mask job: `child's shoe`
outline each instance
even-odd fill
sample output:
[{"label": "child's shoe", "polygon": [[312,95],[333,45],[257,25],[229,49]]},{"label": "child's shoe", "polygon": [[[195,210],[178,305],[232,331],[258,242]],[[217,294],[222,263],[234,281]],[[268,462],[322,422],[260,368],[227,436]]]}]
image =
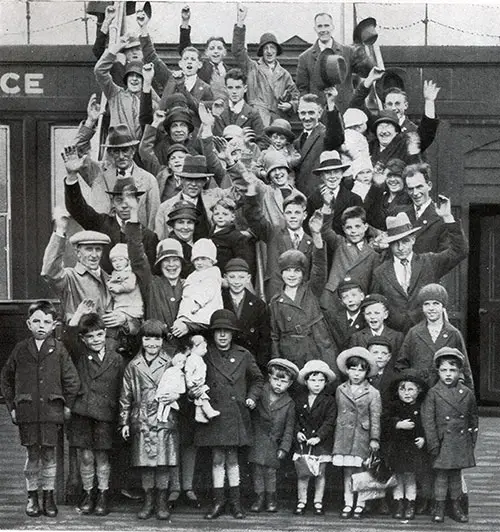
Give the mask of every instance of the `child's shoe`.
[{"label": "child's shoe", "polygon": [[273,513],[277,512],[278,508],[277,501],[276,492],[267,492],[266,496],[267,500],[267,504],[266,509],[267,512]]},{"label": "child's shoe", "polygon": [[435,504],[434,509],[433,522],[437,523],[441,523],[444,522],[445,505],[445,501],[436,501]]},{"label": "child's shoe", "polygon": [[41,511],[39,506],[38,493],[37,489],[32,491],[28,491],[28,499],[26,507],[26,514],[30,517],[37,517],[41,515]]},{"label": "child's shoe", "polygon": [[80,513],[84,515],[89,515],[93,513],[94,509],[94,500],[92,490],[85,490],[85,492],[82,500],[79,506]]},{"label": "child's shoe", "polygon": [[209,420],[220,415],[220,411],[215,410],[208,401],[206,404],[202,407],[203,409],[203,413],[206,417]]},{"label": "child's shoe", "polygon": [[58,509],[55,502],[54,498],[54,494],[53,490],[43,490],[43,497],[42,501],[43,513],[48,517],[56,517],[58,513]]},{"label": "child's shoe", "polygon": [[209,420],[208,419],[201,408],[202,407],[197,407],[195,411],[195,421],[199,423],[208,423]]},{"label": "child's shoe", "polygon": [[167,490],[163,489],[159,489],[157,492],[156,514],[157,520],[168,520],[170,517],[170,513],[168,509],[168,497]]},{"label": "child's shoe", "polygon": [[317,515],[324,515],[324,513],[323,504],[320,502],[315,502],[314,505],[314,514]]},{"label": "child's shoe", "polygon": [[394,507],[393,518],[399,520],[403,519],[404,515],[404,499],[398,499],[394,500]]},{"label": "child's shoe", "polygon": [[415,517],[415,501],[413,500],[407,500],[405,509],[404,514],[404,519],[407,520],[413,520]]},{"label": "child's shoe", "polygon": [[205,515],[205,519],[210,519],[208,520],[217,519],[224,512],[225,504],[224,488],[214,488],[213,490],[214,494],[213,503],[211,508],[207,514]]},{"label": "child's shoe", "polygon": [[242,519],[246,517],[242,509],[241,505],[240,494],[240,490],[239,486],[230,486],[229,491],[229,497],[230,509],[232,514],[235,519]]},{"label": "child's shoe", "polygon": [[142,520],[145,520],[149,518],[153,515],[154,511],[153,490],[151,489],[146,489],[145,491],[144,502],[143,506],[139,512],[138,511],[137,517]]},{"label": "child's shoe", "polygon": [[451,506],[450,517],[456,521],[462,523],[466,523],[468,522],[468,518],[463,511],[460,503],[459,499],[455,499],[451,501]]},{"label": "child's shoe", "polygon": [[109,490],[98,490],[96,503],[94,513],[98,516],[106,516],[109,512],[109,507],[108,498]]},{"label": "child's shoe", "polygon": [[250,509],[251,512],[255,513],[259,513],[264,510],[265,501],[265,497],[264,493],[256,493],[256,498]]},{"label": "child's shoe", "polygon": [[294,515],[296,515],[300,516],[304,515],[306,507],[306,503],[302,502],[299,501],[296,506],[295,510],[294,511]]}]

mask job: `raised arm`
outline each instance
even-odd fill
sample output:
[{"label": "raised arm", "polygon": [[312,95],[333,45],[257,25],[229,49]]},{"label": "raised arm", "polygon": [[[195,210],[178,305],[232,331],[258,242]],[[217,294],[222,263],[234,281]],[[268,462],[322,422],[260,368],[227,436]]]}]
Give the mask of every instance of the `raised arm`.
[{"label": "raised arm", "polygon": [[181,23],[180,30],[178,51],[181,56],[185,48],[191,46],[191,33],[190,18],[191,14],[189,5],[185,5],[181,11]]},{"label": "raised arm", "polygon": [[311,217],[309,221],[309,227],[313,243],[313,249],[312,264],[310,276],[310,287],[314,295],[319,299],[323,292],[327,279],[327,274],[326,247],[324,244],[321,233],[321,229],[323,224],[323,216],[321,211],[316,211]]},{"label": "raised arm", "polygon": [[248,10],[246,6],[238,3],[237,10],[237,21],[234,27],[232,45],[232,53],[241,69],[246,72],[254,65],[254,61],[250,57],[246,48],[246,31],[245,22]]},{"label": "raised arm", "polygon": [[327,113],[326,131],[324,138],[324,151],[333,150],[339,150],[345,140],[344,131],[339,111],[336,106],[336,99],[338,95],[338,90],[334,87],[329,87],[324,90],[326,99]]},{"label": "raised arm", "polygon": [[139,154],[145,170],[156,176],[163,168],[157,156],[154,148],[155,146],[157,135],[157,130],[163,122],[165,118],[165,112],[160,110],[156,110],[153,116],[153,120],[151,124],[146,125],[139,146]]},{"label": "raised arm", "polygon": [[63,261],[67,240],[66,235],[69,219],[69,214],[62,209],[55,209],[54,214],[54,231],[51,235],[49,242],[44,253],[41,276],[59,296],[62,293],[66,286],[67,281]]}]

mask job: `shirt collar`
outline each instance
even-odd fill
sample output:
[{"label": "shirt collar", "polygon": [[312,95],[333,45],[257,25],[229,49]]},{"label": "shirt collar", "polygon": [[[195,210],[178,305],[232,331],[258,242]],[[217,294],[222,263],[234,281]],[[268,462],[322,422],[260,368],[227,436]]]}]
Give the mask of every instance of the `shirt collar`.
[{"label": "shirt collar", "polygon": [[[408,264],[411,264],[413,256],[413,252],[411,252],[409,256],[405,258],[408,260]],[[395,261],[395,263],[399,264],[399,265],[403,266],[402,262],[400,261],[403,260],[396,257],[394,257]]]},{"label": "shirt collar", "polygon": [[242,112],[242,109],[245,103],[243,99],[241,100],[235,104],[234,104],[231,102],[229,102],[229,108],[233,113],[238,114]]},{"label": "shirt collar", "polygon": [[417,208],[416,206],[415,209],[416,217],[419,218],[431,203],[432,201],[430,198],[429,199],[426,203],[419,207]]},{"label": "shirt collar", "polygon": [[288,230],[290,237],[292,240],[293,241],[294,236],[296,233],[299,237],[299,242],[304,236],[304,230],[301,228],[300,228],[296,230],[292,230],[288,229]]},{"label": "shirt collar", "polygon": [[334,47],[334,41],[333,37],[326,43],[322,43],[322,41],[318,40],[318,44],[320,51],[322,51],[326,49],[333,49]]}]

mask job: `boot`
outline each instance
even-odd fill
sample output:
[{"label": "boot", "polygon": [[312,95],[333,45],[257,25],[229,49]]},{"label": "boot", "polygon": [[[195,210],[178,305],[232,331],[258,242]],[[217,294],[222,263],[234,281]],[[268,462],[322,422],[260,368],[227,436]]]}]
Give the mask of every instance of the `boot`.
[{"label": "boot", "polygon": [[98,516],[106,516],[109,512],[109,507],[108,500],[109,490],[98,490],[94,514]]},{"label": "boot", "polygon": [[262,511],[263,511],[265,502],[265,497],[264,493],[256,493],[256,498],[254,502],[251,507],[250,511],[254,513],[258,513]]},{"label": "boot", "polygon": [[391,514],[391,510],[387,501],[386,497],[385,497],[381,499],[380,500],[378,508],[378,513],[381,515],[389,515]]},{"label": "boot", "polygon": [[407,500],[406,506],[404,514],[404,519],[407,520],[413,520],[415,517],[415,501],[411,500]]},{"label": "boot", "polygon": [[396,519],[403,519],[404,513],[404,499],[395,499],[394,501],[394,505],[393,518]]},{"label": "boot", "polygon": [[193,508],[197,509],[201,508],[201,504],[195,493],[192,489],[187,489],[184,494],[187,504]]},{"label": "boot", "polygon": [[144,499],[144,503],[142,509],[138,512],[137,517],[142,520],[148,519],[153,515],[154,511],[153,490],[151,489],[144,490],[145,494]]},{"label": "boot", "polygon": [[224,488],[213,488],[214,495],[212,507],[209,511],[205,516],[205,519],[216,519],[224,512],[225,500],[224,492]]},{"label": "boot", "polygon": [[199,423],[208,423],[209,420],[208,419],[205,415],[201,407],[197,406],[195,410],[195,421]]},{"label": "boot", "polygon": [[235,519],[242,519],[246,517],[243,511],[241,506],[240,495],[240,486],[230,486],[229,491],[229,498],[231,513]]},{"label": "boot", "polygon": [[220,411],[215,410],[212,406],[209,401],[205,401],[202,407],[203,413],[208,420],[209,420],[220,415]]},{"label": "boot", "polygon": [[278,508],[277,501],[276,492],[267,492],[267,502],[266,511],[274,513],[277,512]]},{"label": "boot", "polygon": [[170,517],[170,513],[168,509],[168,501],[167,490],[163,489],[157,490],[156,507],[156,518],[159,520],[168,520]]},{"label": "boot", "polygon": [[79,507],[81,514],[85,515],[89,515],[93,513],[94,509],[94,502],[92,490],[85,490],[85,493],[83,498],[79,506]]},{"label": "boot", "polygon": [[43,509],[43,513],[48,517],[56,517],[58,513],[58,509],[55,502],[54,497],[54,490],[43,490],[43,503],[42,501]]},{"label": "boot", "polygon": [[416,506],[416,512],[414,512],[418,515],[428,514],[429,512],[429,499],[428,499],[424,497],[422,498],[421,498]]},{"label": "boot", "polygon": [[37,517],[41,515],[41,511],[39,506],[38,493],[37,489],[32,491],[28,491],[28,499],[26,507],[26,514],[30,517]]},{"label": "boot", "polygon": [[445,505],[445,501],[437,501],[436,500],[434,509],[433,522],[437,523],[441,523],[444,522]]},{"label": "boot", "polygon": [[468,518],[463,511],[460,503],[459,499],[453,499],[451,502],[451,508],[450,517],[456,521],[461,523],[465,523],[468,522]]}]

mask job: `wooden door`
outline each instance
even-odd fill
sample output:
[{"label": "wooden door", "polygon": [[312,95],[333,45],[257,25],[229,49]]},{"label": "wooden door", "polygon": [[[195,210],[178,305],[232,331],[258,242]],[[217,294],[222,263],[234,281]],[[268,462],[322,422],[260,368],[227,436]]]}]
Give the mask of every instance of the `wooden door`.
[{"label": "wooden door", "polygon": [[482,216],[480,222],[481,233],[479,278],[480,290],[480,296],[478,318],[480,330],[480,396],[482,400],[500,402],[500,277],[500,214],[492,215]]}]

